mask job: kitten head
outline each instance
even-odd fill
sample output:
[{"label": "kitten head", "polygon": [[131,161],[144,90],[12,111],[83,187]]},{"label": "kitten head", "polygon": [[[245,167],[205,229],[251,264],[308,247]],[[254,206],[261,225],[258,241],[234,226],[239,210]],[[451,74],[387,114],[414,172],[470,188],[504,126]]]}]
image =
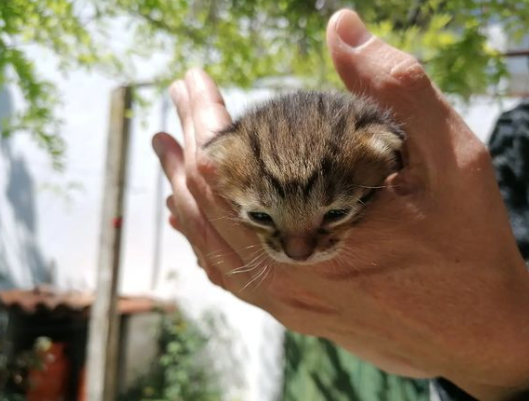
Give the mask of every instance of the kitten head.
[{"label": "kitten head", "polygon": [[332,258],[349,231],[360,217],[368,199],[377,186],[381,185],[386,177],[400,167],[399,151],[403,140],[403,134],[387,113],[380,110],[370,102],[347,94],[334,94],[314,92],[297,92],[276,98],[252,110],[237,120],[206,145],[206,151],[216,166],[218,174],[216,191],[233,205],[241,221],[257,233],[272,258],[283,263],[316,263]]}]

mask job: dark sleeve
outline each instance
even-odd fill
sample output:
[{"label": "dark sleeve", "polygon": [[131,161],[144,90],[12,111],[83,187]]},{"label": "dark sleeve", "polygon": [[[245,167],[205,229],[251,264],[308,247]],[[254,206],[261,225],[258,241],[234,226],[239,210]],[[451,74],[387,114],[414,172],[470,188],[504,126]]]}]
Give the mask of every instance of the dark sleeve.
[{"label": "dark sleeve", "polygon": [[489,141],[489,148],[499,187],[508,211],[512,228],[521,253],[525,260],[529,261],[529,99],[527,99],[513,109],[502,114],[498,120]]},{"label": "dark sleeve", "polygon": [[[441,378],[433,380],[433,384],[440,397],[441,401],[480,401],[475,398],[469,395],[457,387],[452,383],[444,379]],[[529,390],[528,390],[511,397],[504,401],[529,401]]]},{"label": "dark sleeve", "polygon": [[439,397],[441,401],[479,401],[454,385],[454,384],[444,379],[441,378],[433,380],[433,386],[438,393]]},{"label": "dark sleeve", "polygon": [[[489,142],[489,148],[501,193],[508,210],[511,225],[521,253],[525,260],[529,261],[529,99],[525,99],[513,109],[502,114],[497,121]],[[441,401],[478,401],[445,379],[435,379],[433,383],[434,388],[438,391]],[[529,391],[528,391],[506,401],[529,401]]]}]

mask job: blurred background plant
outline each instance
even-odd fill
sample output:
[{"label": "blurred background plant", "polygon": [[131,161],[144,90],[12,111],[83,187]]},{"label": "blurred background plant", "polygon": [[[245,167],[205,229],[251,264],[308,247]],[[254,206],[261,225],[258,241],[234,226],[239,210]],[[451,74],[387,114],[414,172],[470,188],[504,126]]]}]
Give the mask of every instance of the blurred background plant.
[{"label": "blurred background plant", "polygon": [[[207,349],[210,333],[218,330],[220,322],[216,316],[206,316],[197,323],[189,319],[180,311],[163,315],[160,328],[154,336],[158,342],[160,353],[151,367],[149,373],[139,378],[133,387],[120,397],[118,401],[218,401],[223,399],[221,386],[215,373],[213,361]],[[24,401],[28,398],[23,395],[32,385],[29,371],[39,372],[45,369],[43,355],[50,349],[52,342],[48,337],[38,337],[32,349],[18,354],[9,361],[7,355],[9,346],[4,341],[0,341],[0,401]],[[57,378],[49,376],[49,381]]]},{"label": "blurred background plant", "polygon": [[[362,0],[348,1],[326,0],[6,0],[0,2],[0,84],[14,83],[20,90],[27,106],[10,122],[3,121],[2,133],[5,137],[17,131],[29,132],[50,155],[56,168],[63,168],[64,144],[60,134],[60,116],[56,115],[60,96],[54,84],[43,78],[29,56],[34,44],[46,48],[58,58],[60,69],[66,73],[75,68],[98,69],[126,81],[135,80],[135,74],[129,67],[131,58],[148,58],[157,53],[169,56],[165,63],[154,69],[152,79],[162,83],[175,78],[194,65],[203,66],[220,84],[248,87],[260,78],[288,76],[300,78],[305,86],[322,87],[339,85],[326,50],[324,38],[325,26],[332,13],[343,7],[353,8],[359,12],[372,31],[391,43],[416,55],[425,65],[432,78],[443,91],[458,95],[467,100],[473,93],[482,93],[496,86],[508,73],[498,50],[489,46],[487,33],[493,25],[501,26],[507,36],[514,40],[521,39],[529,22],[529,1],[489,0]],[[116,51],[116,39],[109,34],[108,27],[116,20],[121,21],[131,44],[121,52]]]},{"label": "blurred background plant", "polygon": [[78,2],[71,0],[9,0],[0,2],[0,86],[13,83],[18,87],[25,102],[25,109],[8,120],[2,121],[1,134],[5,137],[17,131],[29,132],[33,137],[50,155],[55,167],[59,169],[63,167],[64,141],[59,133],[61,120],[55,110],[61,98],[53,82],[46,80],[39,72],[38,66],[29,56],[35,45],[45,48],[57,56],[60,70],[65,73],[75,68],[91,68],[96,67],[108,69],[112,73],[118,74],[121,70],[118,58],[107,52],[105,47],[101,42],[97,42],[86,26],[89,21],[83,18]]},{"label": "blurred background plant", "polygon": [[40,337],[36,339],[32,349],[17,354],[13,360],[9,360],[7,354],[9,348],[5,341],[0,341],[0,401],[26,401],[26,396],[20,395],[32,385],[28,379],[28,373],[30,370],[41,371],[44,367],[45,361],[42,357],[43,353],[49,350],[52,344],[50,339],[46,337]]},{"label": "blurred background plant", "polygon": [[160,356],[153,365],[149,373],[139,379],[134,387],[121,397],[119,401],[217,401],[221,399],[221,389],[214,372],[211,357],[206,349],[209,338],[208,334],[214,330],[215,322],[212,318],[206,318],[201,321],[204,327],[199,327],[196,323],[185,317],[180,311],[164,316],[158,341],[161,352]]}]

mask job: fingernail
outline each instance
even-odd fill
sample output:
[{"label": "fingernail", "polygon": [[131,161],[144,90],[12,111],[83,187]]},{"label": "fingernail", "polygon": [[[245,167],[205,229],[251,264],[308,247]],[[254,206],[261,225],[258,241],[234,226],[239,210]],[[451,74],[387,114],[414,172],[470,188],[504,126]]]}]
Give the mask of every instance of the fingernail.
[{"label": "fingernail", "polygon": [[198,77],[199,76],[198,71],[196,68],[194,68],[187,71],[184,84],[185,84],[187,89],[191,91],[192,89],[196,87],[198,82],[199,82]]},{"label": "fingernail", "polygon": [[198,93],[196,92],[208,91],[207,76],[203,70],[199,68],[193,68],[187,72],[185,82],[186,88],[191,92]]},{"label": "fingernail", "polygon": [[197,68],[190,68],[186,73],[186,81],[187,79],[194,80],[196,78],[198,70]]},{"label": "fingernail", "polygon": [[335,24],[335,31],[343,42],[352,48],[356,48],[366,43],[372,36],[364,24],[355,12],[348,10],[344,10],[338,14],[337,20]]},{"label": "fingernail", "polygon": [[177,80],[170,86],[169,91],[170,96],[174,103],[175,102],[176,102],[181,94],[184,86],[184,82],[181,80]]}]

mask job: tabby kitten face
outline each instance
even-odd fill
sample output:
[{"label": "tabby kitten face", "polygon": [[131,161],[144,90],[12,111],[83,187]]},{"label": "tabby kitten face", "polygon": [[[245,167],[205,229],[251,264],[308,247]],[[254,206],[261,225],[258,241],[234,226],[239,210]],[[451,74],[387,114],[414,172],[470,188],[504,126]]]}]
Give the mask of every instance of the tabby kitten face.
[{"label": "tabby kitten face", "polygon": [[386,112],[381,111],[374,104],[351,95],[300,91],[274,99],[255,108],[234,122],[205,146],[206,152],[216,165],[218,178],[215,190],[233,205],[241,221],[257,233],[269,255],[277,261],[285,263],[315,263],[330,259],[339,251],[340,245],[361,215],[371,194],[389,175],[400,167],[399,151],[403,141],[403,133]]}]

